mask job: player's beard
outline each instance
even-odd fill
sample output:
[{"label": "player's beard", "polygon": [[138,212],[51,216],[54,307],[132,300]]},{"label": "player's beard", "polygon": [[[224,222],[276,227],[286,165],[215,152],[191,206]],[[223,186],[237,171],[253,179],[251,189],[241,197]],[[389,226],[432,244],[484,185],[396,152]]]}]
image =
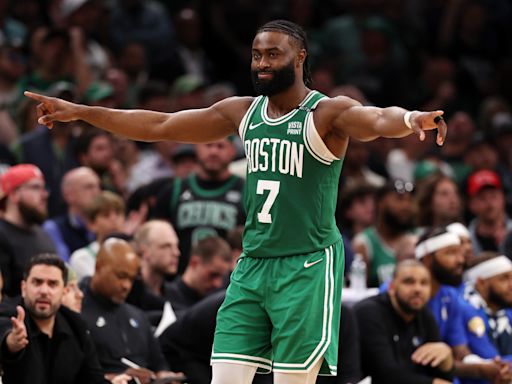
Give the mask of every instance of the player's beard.
[{"label": "player's beard", "polygon": [[43,211],[29,205],[22,201],[20,201],[18,205],[19,211],[22,218],[25,223],[30,225],[34,224],[41,225],[45,220],[47,216],[46,210]]},{"label": "player's beard", "polygon": [[[270,70],[266,71],[252,70],[251,75],[254,90],[258,95],[271,96],[275,95],[288,89],[294,84],[296,78],[293,61],[290,61],[290,63],[279,69]],[[273,73],[271,79],[263,80],[258,78],[258,73]]]},{"label": "player's beard", "polygon": [[503,308],[507,308],[512,307],[512,303],[511,301],[504,298],[499,294],[491,287],[489,287],[489,294],[488,301],[496,306],[501,309]]},{"label": "player's beard", "polygon": [[462,275],[457,275],[443,267],[437,260],[434,255],[432,262],[432,274],[435,279],[442,285],[447,285],[457,287],[462,283]]}]

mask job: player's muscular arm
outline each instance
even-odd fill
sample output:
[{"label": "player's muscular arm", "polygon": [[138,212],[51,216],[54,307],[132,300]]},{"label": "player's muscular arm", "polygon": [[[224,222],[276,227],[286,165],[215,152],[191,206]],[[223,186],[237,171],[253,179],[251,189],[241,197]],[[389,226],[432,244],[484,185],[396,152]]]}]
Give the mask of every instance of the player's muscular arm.
[{"label": "player's muscular arm", "polygon": [[223,100],[207,108],[166,113],[142,110],[121,110],[87,106],[72,103],[56,98],[48,97],[25,91],[25,95],[41,102],[37,107],[39,122],[51,128],[55,121],[67,122],[77,120],[83,120],[95,126],[131,139],[142,141],[151,141],[168,140],[193,143],[214,141],[235,133],[244,114],[252,101],[251,97],[234,97]]},{"label": "player's muscular arm", "polygon": [[411,128],[407,127],[404,121],[404,116],[408,110],[398,107],[393,107],[381,108],[369,106],[363,106],[358,102],[352,99],[345,97],[338,97],[325,101],[323,106],[326,110],[326,114],[332,118],[331,129],[338,134],[364,141],[372,140],[379,137],[397,138],[406,136],[412,133],[416,133],[423,141],[425,130],[439,129],[438,144],[442,144],[446,135],[446,125],[443,119],[434,121],[435,117],[442,116],[443,111],[424,112],[418,111],[412,112],[409,117]]}]

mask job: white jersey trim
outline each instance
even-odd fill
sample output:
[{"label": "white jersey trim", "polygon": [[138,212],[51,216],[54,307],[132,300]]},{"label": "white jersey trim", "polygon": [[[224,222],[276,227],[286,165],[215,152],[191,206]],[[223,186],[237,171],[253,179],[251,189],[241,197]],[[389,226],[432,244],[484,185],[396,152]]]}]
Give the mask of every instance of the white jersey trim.
[{"label": "white jersey trim", "polygon": [[250,117],[253,114],[254,110],[263,96],[257,96],[253,101],[246,112],[241,121],[238,129],[239,135],[243,143],[244,139],[245,133],[247,129],[247,124]]},{"label": "white jersey trim", "polygon": [[[310,154],[320,162],[329,166],[334,160],[341,160],[333,154],[327,147],[318,133],[318,132],[314,123],[313,115],[310,111],[306,117],[305,128],[303,134],[304,141],[307,149]],[[322,99],[321,99],[316,102],[312,108],[315,108]]]},{"label": "white jersey trim", "polygon": [[322,336],[319,343],[304,363],[284,363],[274,362],[274,372],[288,372],[292,371],[299,372],[309,372],[325,354],[331,342],[332,334],[332,327],[334,307],[334,283],[333,260],[334,254],[332,245],[331,247],[325,249],[326,260],[325,281],[324,303],[324,307],[322,331]]},{"label": "white jersey trim", "polygon": [[297,108],[292,110],[286,114],[278,118],[274,119],[270,118],[267,113],[268,105],[269,100],[266,96],[262,107],[261,114],[262,120],[268,125],[273,126],[281,124],[288,119],[292,117],[299,111],[299,107],[307,103],[317,92],[315,91],[310,91],[307,96],[303,99]]},{"label": "white jersey trim", "polygon": [[250,366],[263,369],[268,372],[261,372],[264,373],[270,373],[272,370],[272,366],[263,364],[264,363],[257,363],[246,361],[241,360],[221,359],[215,359],[210,361],[210,365],[212,365],[218,363],[223,363],[238,364]]}]

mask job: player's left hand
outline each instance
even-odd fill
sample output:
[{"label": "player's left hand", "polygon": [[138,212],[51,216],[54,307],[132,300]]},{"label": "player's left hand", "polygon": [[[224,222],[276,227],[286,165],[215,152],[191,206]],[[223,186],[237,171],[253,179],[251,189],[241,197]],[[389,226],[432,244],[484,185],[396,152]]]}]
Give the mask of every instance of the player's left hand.
[{"label": "player's left hand", "polygon": [[419,137],[422,142],[425,138],[425,132],[423,131],[429,130],[438,129],[437,137],[436,141],[438,145],[443,145],[447,134],[447,126],[445,121],[443,117],[444,112],[440,110],[429,112],[416,111],[412,112],[410,118],[411,128]]}]

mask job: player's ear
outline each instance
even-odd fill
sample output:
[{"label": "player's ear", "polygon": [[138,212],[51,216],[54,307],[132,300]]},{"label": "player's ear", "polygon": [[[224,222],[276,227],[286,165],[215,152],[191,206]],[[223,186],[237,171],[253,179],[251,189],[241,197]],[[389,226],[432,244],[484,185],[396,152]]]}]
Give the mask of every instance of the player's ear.
[{"label": "player's ear", "polygon": [[307,51],[303,48],[299,50],[297,56],[297,62],[300,64],[304,64],[305,61],[307,56]]}]

